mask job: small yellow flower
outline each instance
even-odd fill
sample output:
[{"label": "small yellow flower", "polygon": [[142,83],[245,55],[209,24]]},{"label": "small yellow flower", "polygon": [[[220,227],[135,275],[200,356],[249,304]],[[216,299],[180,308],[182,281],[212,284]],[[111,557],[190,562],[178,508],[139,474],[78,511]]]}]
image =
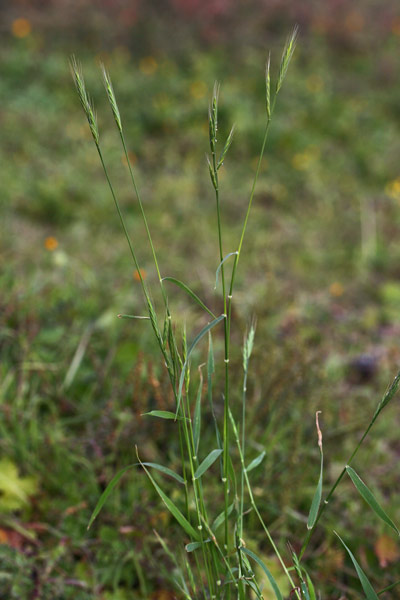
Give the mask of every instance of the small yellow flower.
[{"label": "small yellow flower", "polygon": [[143,74],[148,75],[152,75],[158,68],[158,64],[155,58],[151,56],[149,56],[142,59],[141,59],[139,64],[139,68]]},{"label": "small yellow flower", "polygon": [[[144,269],[140,269],[140,275],[139,273],[136,269],[133,273],[133,277],[135,281],[140,282],[142,277],[143,280],[146,279],[146,272]],[[140,276],[141,274],[141,278]]]},{"label": "small yellow flower", "polygon": [[200,99],[204,98],[207,92],[207,86],[205,82],[201,81],[195,81],[193,82],[192,82],[189,89],[191,96],[195,99]]},{"label": "small yellow flower", "polygon": [[392,199],[400,201],[400,177],[399,177],[394,180],[388,183],[385,187],[385,193]]},{"label": "small yellow flower", "polygon": [[59,244],[56,238],[52,236],[50,236],[45,239],[44,245],[46,249],[47,250],[51,252],[52,252],[57,248]]},{"label": "small yellow flower", "polygon": [[31,24],[28,19],[24,18],[19,18],[13,21],[11,29],[14,36],[18,38],[22,38],[26,37],[30,34],[32,29]]},{"label": "small yellow flower", "polygon": [[335,282],[330,285],[329,289],[330,295],[337,298],[342,296],[344,292],[344,290],[343,285],[339,282]]}]

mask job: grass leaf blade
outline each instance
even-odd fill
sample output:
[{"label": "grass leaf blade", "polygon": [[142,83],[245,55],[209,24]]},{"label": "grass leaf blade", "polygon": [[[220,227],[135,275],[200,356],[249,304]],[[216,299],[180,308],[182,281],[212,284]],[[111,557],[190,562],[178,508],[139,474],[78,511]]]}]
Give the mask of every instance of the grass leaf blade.
[{"label": "grass leaf blade", "polygon": [[142,413],[142,416],[151,416],[155,417],[169,420],[173,420],[180,419],[180,417],[176,417],[175,413],[174,413],[170,411],[158,410],[154,410],[146,413]]},{"label": "grass leaf blade", "polygon": [[273,590],[275,594],[277,600],[284,600],[278,586],[273,576],[262,560],[254,553],[245,547],[240,547],[240,551],[251,557],[261,568],[267,576]]},{"label": "grass leaf blade", "polygon": [[359,476],[351,466],[346,466],[346,471],[353,483],[357,490],[370,507],[375,513],[379,517],[397,533],[397,535],[400,535],[400,531],[399,530],[380,505],[372,493]]},{"label": "grass leaf blade", "polygon": [[216,317],[214,313],[209,309],[207,307],[195,293],[185,284],[181,281],[175,278],[171,277],[164,277],[161,281],[168,281],[173,283],[185,291],[193,300],[211,316],[215,319]]},{"label": "grass leaf blade", "polygon": [[112,479],[109,483],[106,488],[101,495],[97,503],[95,508],[92,513],[87,528],[89,530],[94,521],[100,512],[107,499],[122,477],[127,471],[139,465],[139,463],[135,463],[125,467],[118,472]]},{"label": "grass leaf blade", "polygon": [[236,255],[239,253],[236,251],[227,254],[220,263],[216,271],[216,278],[215,285],[214,289],[216,289],[218,285],[219,273],[223,265],[226,261],[228,259],[232,256]]},{"label": "grass leaf blade", "polygon": [[378,600],[378,595],[377,595],[367,577],[361,568],[351,551],[337,532],[334,532],[339,539],[349,555],[353,563],[365,594],[367,599],[368,600]]},{"label": "grass leaf blade", "polygon": [[266,454],[265,450],[264,450],[254,459],[251,462],[246,469],[247,474],[248,473],[252,470],[256,468],[263,460]]},{"label": "grass leaf blade", "polygon": [[194,475],[194,479],[199,479],[212,465],[218,458],[224,450],[220,449],[216,449],[212,451],[208,454],[208,455],[202,462],[197,469]]},{"label": "grass leaf blade", "polygon": [[185,480],[179,475],[172,470],[167,467],[164,466],[157,463],[147,462],[143,462],[142,464],[146,466],[151,467],[173,478],[181,484],[185,485]]},{"label": "grass leaf blade", "polygon": [[178,508],[169,498],[163,491],[151,475],[148,470],[143,463],[139,463],[142,465],[155,489],[166,506],[170,512],[189,536],[195,540],[199,542],[199,534],[192,526],[186,518]]}]

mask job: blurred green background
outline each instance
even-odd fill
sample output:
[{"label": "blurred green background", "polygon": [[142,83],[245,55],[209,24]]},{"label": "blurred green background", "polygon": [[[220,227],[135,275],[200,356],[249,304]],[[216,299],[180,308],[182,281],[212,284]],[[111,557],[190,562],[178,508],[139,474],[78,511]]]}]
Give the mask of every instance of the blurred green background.
[{"label": "blurred green background", "polygon": [[[264,68],[269,49],[275,75],[284,41],[295,23],[300,25],[300,40],[276,109],[240,265],[235,303],[234,362],[241,365],[240,344],[251,317],[257,316],[257,334],[249,390],[249,454],[267,450],[266,462],[253,475],[258,502],[275,538],[284,550],[287,539],[298,549],[319,471],[314,411],[322,410],[327,487],[348,457],[400,362],[400,78],[400,10],[397,2],[334,0],[300,2],[285,0],[48,1],[17,0],[1,4],[0,89],[0,307],[0,598],[33,599],[171,600],[174,596],[168,561],[151,530],[173,541],[176,527],[139,471],[126,476],[89,532],[86,523],[102,490],[118,469],[134,461],[135,443],[144,459],[178,466],[178,445],[168,426],[140,418],[147,409],[173,407],[168,383],[148,325],[115,318],[118,313],[143,314],[142,295],[69,71],[68,58],[73,53],[81,60],[98,115],[102,145],[148,283],[157,299],[155,273],[97,66],[103,60],[112,75],[132,158],[164,274],[182,279],[217,310],[220,300],[213,288],[218,260],[214,199],[204,156],[208,149],[207,108],[215,79],[220,82],[220,130],[223,138],[236,123],[235,139],[221,174],[225,253],[236,250],[265,122]],[[345,480],[315,534],[306,558],[309,569],[324,599],[360,598],[359,584],[332,530],[344,536],[378,591],[398,579],[399,545]],[[399,410],[395,400],[378,423],[354,465],[398,524],[399,520]],[[173,312],[192,339],[205,320],[178,289],[170,289]],[[270,549],[251,514],[248,518],[248,539],[273,566]],[[215,334],[216,352],[222,362],[221,339]],[[205,359],[199,350],[194,367]],[[396,598],[394,590],[381,597]]]}]

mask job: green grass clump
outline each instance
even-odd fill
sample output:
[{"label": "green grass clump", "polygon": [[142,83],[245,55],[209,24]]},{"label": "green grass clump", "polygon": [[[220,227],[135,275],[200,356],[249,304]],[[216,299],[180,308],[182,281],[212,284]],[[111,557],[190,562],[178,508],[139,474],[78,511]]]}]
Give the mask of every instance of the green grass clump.
[{"label": "green grass clump", "polygon": [[[164,465],[140,459],[140,447],[136,449],[137,461],[121,469],[107,485],[89,521],[90,527],[123,475],[131,469],[142,467],[167,512],[177,521],[186,540],[186,556],[182,557],[168,549],[169,544],[159,537],[163,549],[175,566],[173,580],[182,597],[189,599],[264,598],[262,574],[266,577],[274,596],[280,600],[288,593],[299,599],[314,600],[317,593],[304,560],[312,536],[339,484],[347,473],[359,493],[378,517],[398,533],[397,529],[376,498],[350,465],[381,412],[395,395],[400,381],[400,374],[396,377],[381,401],[362,437],[327,493],[323,494],[324,469],[322,435],[317,412],[316,421],[321,460],[320,474],[308,513],[303,541],[297,549],[289,545],[290,565],[262,514],[249,473],[260,465],[265,457],[265,451],[260,452],[247,466],[246,409],[247,384],[250,360],[254,344],[255,324],[249,327],[244,344],[241,394],[236,393],[232,384],[235,374],[231,371],[233,303],[238,267],[276,103],[296,45],[297,28],[284,46],[275,87],[271,94],[270,58],[266,70],[266,123],[261,147],[236,249],[226,252],[221,204],[220,170],[233,141],[233,127],[229,132],[223,145],[218,145],[219,113],[219,84],[215,85],[209,108],[209,135],[210,155],[207,160],[211,182],[215,194],[217,243],[219,264],[216,273],[216,289],[220,278],[222,291],[219,310],[211,310],[188,285],[173,277],[163,277],[141,198],[138,189],[124,135],[123,123],[109,74],[103,66],[104,85],[121,141],[131,180],[144,225],[161,292],[161,310],[143,274],[138,257],[139,249],[132,241],[103,153],[96,116],[88,95],[81,70],[74,58],[70,63],[78,93],[130,251],[142,290],[146,315],[119,315],[130,319],[149,320],[165,366],[174,402],[173,410],[154,409],[145,413],[148,418],[166,420],[174,430],[180,457],[179,472]],[[180,331],[180,320],[174,320],[165,284],[166,280],[177,285],[207,314],[206,322],[188,346],[186,328]],[[286,579],[286,586],[273,571],[273,567],[247,546],[245,522],[248,514],[254,515]],[[223,324],[223,369],[223,407],[214,396],[216,363],[211,335]],[[206,365],[208,410],[203,406],[203,373],[195,386],[191,366],[198,344],[208,339],[208,355]],[[362,587],[368,599],[379,597],[346,543],[338,536],[354,565]],[[156,476],[160,472],[180,484],[178,493],[168,494]],[[206,420],[216,435],[204,434]],[[241,409],[237,411],[236,400],[241,396]],[[229,277],[227,260],[233,261]],[[178,234],[175,228],[171,232],[172,237]]]}]

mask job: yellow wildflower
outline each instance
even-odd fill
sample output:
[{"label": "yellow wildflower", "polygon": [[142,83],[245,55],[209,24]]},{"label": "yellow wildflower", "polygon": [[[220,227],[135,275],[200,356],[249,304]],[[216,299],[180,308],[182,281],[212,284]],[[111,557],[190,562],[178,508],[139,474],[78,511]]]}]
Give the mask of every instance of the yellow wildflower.
[{"label": "yellow wildflower", "polygon": [[59,245],[57,240],[55,237],[51,236],[50,236],[45,239],[44,245],[47,251],[53,252],[58,246]]},{"label": "yellow wildflower", "polygon": [[18,38],[24,38],[30,34],[32,29],[31,24],[28,19],[24,18],[18,18],[13,21],[11,29],[14,36]]}]

